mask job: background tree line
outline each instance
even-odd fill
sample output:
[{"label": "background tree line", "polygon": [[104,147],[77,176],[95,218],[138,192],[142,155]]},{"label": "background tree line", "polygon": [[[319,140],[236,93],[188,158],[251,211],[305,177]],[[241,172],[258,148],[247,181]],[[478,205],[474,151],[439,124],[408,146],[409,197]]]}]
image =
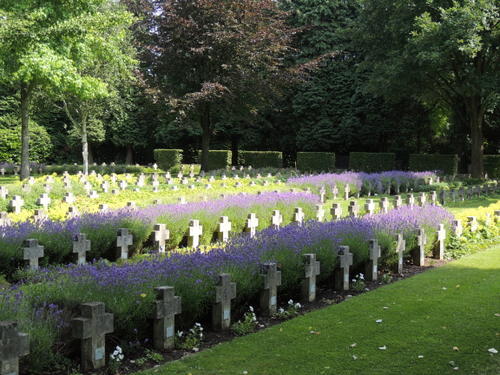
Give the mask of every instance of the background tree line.
[{"label": "background tree line", "polygon": [[287,162],[292,162],[297,151],[331,151],[341,155],[351,151],[394,152],[403,160],[411,153],[459,153],[464,171],[470,163],[475,177],[483,174],[482,153],[497,154],[500,148],[498,103],[500,99],[499,46],[500,42],[498,5],[495,0],[459,1],[437,0],[400,2],[396,0],[223,0],[74,0],[62,4],[56,1],[3,0],[0,11],[0,161],[20,162],[24,158],[23,177],[28,175],[26,159],[47,162],[109,161],[151,163],[154,148],[181,148],[194,157],[199,149],[231,149],[236,162],[238,149],[283,151]]}]

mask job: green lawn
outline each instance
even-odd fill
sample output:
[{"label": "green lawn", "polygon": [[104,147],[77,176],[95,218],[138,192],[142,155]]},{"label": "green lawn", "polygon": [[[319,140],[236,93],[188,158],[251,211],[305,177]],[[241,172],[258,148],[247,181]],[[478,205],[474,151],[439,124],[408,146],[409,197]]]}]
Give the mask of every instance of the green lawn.
[{"label": "green lawn", "polygon": [[[488,348],[500,349],[500,245],[447,265],[353,298],[343,303],[316,311],[252,335],[236,339],[200,353],[149,371],[156,374],[169,375],[177,374],[208,375],[242,374],[275,375],[352,374],[443,374],[454,373],[474,375],[500,374],[500,354],[488,354]],[[383,319],[382,323],[376,324],[376,319]],[[453,370],[450,360],[458,370]],[[385,350],[378,349],[385,346]]]}]

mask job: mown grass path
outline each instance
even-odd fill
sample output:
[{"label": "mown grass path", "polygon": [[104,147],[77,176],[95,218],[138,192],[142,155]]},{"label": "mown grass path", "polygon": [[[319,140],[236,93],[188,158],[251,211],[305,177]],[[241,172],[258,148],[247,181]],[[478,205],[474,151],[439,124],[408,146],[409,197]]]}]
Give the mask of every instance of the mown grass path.
[{"label": "mown grass path", "polygon": [[500,374],[500,354],[490,354],[487,349],[494,348],[500,351],[500,245],[441,267],[353,298],[343,303],[316,311],[252,335],[236,339],[200,353],[149,371],[146,373],[165,374],[219,375],[234,374],[262,375],[371,374],[474,374]]}]

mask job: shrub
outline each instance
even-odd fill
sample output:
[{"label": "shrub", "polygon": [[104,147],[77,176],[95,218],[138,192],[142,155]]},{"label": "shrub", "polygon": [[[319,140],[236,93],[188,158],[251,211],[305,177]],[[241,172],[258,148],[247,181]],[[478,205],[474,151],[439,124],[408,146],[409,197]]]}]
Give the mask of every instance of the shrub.
[{"label": "shrub", "polygon": [[252,168],[265,168],[269,167],[274,168],[283,168],[283,157],[281,152],[275,151],[239,151],[239,164],[246,166],[252,166]]},{"label": "shrub", "polygon": [[[132,165],[116,164],[118,165],[89,165],[89,173],[93,171],[103,174],[107,174],[118,173],[116,174],[131,173],[135,174],[144,173],[152,173],[156,171],[153,168],[144,166]],[[62,175],[66,171],[71,174],[76,174],[83,171],[83,166],[78,164],[63,164],[59,165],[46,165],[34,166],[33,171],[38,173],[38,168],[40,167],[43,174],[54,174]]]},{"label": "shrub", "polygon": [[312,172],[316,172],[331,171],[335,169],[335,153],[325,152],[297,152],[297,169],[303,171]]},{"label": "shrub", "polygon": [[173,168],[180,168],[182,160],[182,155],[183,151],[180,149],[154,149],[154,158],[158,165],[162,170],[167,171]]},{"label": "shrub", "polygon": [[356,152],[351,152],[349,158],[349,169],[357,171],[370,172],[376,172],[393,170],[395,167],[395,153],[378,153]]},{"label": "shrub", "polygon": [[[226,169],[231,163],[232,152],[229,150],[209,150],[208,161],[208,170]],[[202,155],[202,151],[200,149],[198,152],[198,160],[201,164]]]},{"label": "shrub", "polygon": [[458,170],[458,163],[459,159],[456,154],[411,154],[409,160],[409,169],[412,171],[427,171],[431,170],[440,171],[447,175],[456,175]]},{"label": "shrub", "polygon": [[487,173],[489,178],[500,178],[500,155],[484,155],[484,169],[486,173]]}]

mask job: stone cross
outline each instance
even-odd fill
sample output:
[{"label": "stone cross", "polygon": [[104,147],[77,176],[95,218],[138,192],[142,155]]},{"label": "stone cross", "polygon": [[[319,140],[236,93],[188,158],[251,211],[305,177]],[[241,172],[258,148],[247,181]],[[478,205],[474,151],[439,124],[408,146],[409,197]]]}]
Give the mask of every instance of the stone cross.
[{"label": "stone cross", "polygon": [[81,317],[72,319],[72,337],[81,340],[81,366],[83,371],[88,371],[101,368],[105,366],[106,359],[105,340],[105,335],[113,332],[114,326],[113,314],[105,312],[105,304],[100,302],[85,303],[80,305],[81,313]]},{"label": "stone cross", "polygon": [[70,204],[70,205],[74,203],[75,199],[74,194],[70,192],[66,192],[64,195],[63,200],[64,203]]},{"label": "stone cross", "polygon": [[159,223],[154,225],[154,239],[156,247],[159,253],[164,253],[166,249],[166,242],[170,237],[170,233],[168,229],[166,228],[166,224],[161,224]]},{"label": "stone cross", "polygon": [[104,193],[108,193],[109,189],[109,183],[106,181],[104,181],[100,186],[101,188]]},{"label": "stone cross", "polygon": [[37,204],[42,206],[45,210],[47,210],[49,205],[50,205],[51,200],[47,193],[42,193],[44,194],[41,194],[37,201]]},{"label": "stone cross", "polygon": [[0,175],[4,176],[6,171],[5,168],[1,167],[3,168],[0,168]]},{"label": "stone cross", "polygon": [[320,199],[320,203],[325,203],[325,197],[326,191],[324,186],[323,185],[320,189],[319,193]]},{"label": "stone cross", "polygon": [[446,191],[444,190],[440,190],[439,196],[440,204],[444,206],[446,202]]},{"label": "stone cross", "polygon": [[[437,205],[437,195],[436,191],[432,191],[430,196],[431,202],[432,205],[435,206]],[[442,191],[444,191],[443,189]]]},{"label": "stone cross", "polygon": [[337,199],[339,192],[338,188],[335,183],[332,188],[332,193],[334,201],[336,199]]},{"label": "stone cross", "polygon": [[342,216],[342,209],[341,205],[337,203],[333,203],[330,211],[332,218],[332,220],[340,220]]},{"label": "stone cross", "polygon": [[359,213],[359,206],[358,206],[356,201],[350,201],[349,204],[348,208],[349,216],[354,218],[358,217]]},{"label": "stone cross", "polygon": [[495,223],[499,223],[500,221],[500,210],[495,210],[494,213],[494,221]]},{"label": "stone cross", "polygon": [[349,270],[353,263],[353,254],[349,252],[349,246],[339,246],[338,251],[339,265],[335,271],[335,289],[340,290],[349,290]]},{"label": "stone cross", "polygon": [[372,281],[376,281],[378,278],[378,262],[381,255],[381,248],[376,239],[370,239],[369,242],[369,262],[368,262],[366,275],[368,280]]},{"label": "stone cross", "polygon": [[389,201],[387,197],[382,197],[379,203],[381,212],[384,213],[388,213],[389,209]]},{"label": "stone cross", "polygon": [[197,248],[199,245],[200,241],[200,237],[202,234],[203,229],[201,225],[199,224],[199,220],[193,219],[189,221],[188,238],[188,246],[192,248]]},{"label": "stone cross", "polygon": [[344,191],[344,200],[348,200],[349,198],[350,188],[349,184],[345,184]]},{"label": "stone cross", "polygon": [[126,205],[127,208],[132,209],[136,209],[137,207],[136,203],[133,201],[128,201]]},{"label": "stone cross", "polygon": [[402,207],[403,203],[402,198],[400,195],[396,195],[394,199],[394,208],[396,209],[400,209],[398,208]]},{"label": "stone cross", "polygon": [[74,236],[73,243],[73,253],[77,254],[77,263],[78,265],[82,265],[86,264],[86,253],[91,250],[91,241],[87,239],[86,234],[84,233],[79,233]]},{"label": "stone cross", "polygon": [[36,222],[40,222],[48,219],[48,217],[44,210],[39,209],[35,209],[34,211],[33,220]]},{"label": "stone cross", "polygon": [[119,187],[121,190],[125,190],[126,189],[128,185],[126,181],[125,180],[121,180],[119,183]]},{"label": "stone cross", "polygon": [[8,189],[3,186],[0,186],[0,198],[2,199],[6,199],[7,195],[8,197],[8,191],[9,193]]},{"label": "stone cross", "polygon": [[308,302],[313,302],[316,298],[316,279],[320,272],[320,262],[316,260],[316,253],[312,253],[308,254],[303,254],[304,259],[305,273],[304,278],[302,282],[302,297],[303,301]]},{"label": "stone cross", "polygon": [[283,221],[283,218],[279,210],[273,210],[271,220],[272,227],[275,229],[279,229]]},{"label": "stone cross", "polygon": [[98,191],[92,190],[88,193],[88,198],[95,199],[99,197],[99,194],[96,192]]},{"label": "stone cross", "polygon": [[10,224],[12,223],[9,217],[7,212],[0,212],[0,226],[12,225]]},{"label": "stone cross", "polygon": [[52,190],[52,186],[49,184],[43,184],[44,191],[47,193],[48,193]]},{"label": "stone cross", "polygon": [[174,287],[168,286],[163,286],[155,288],[156,297],[154,313],[154,324],[153,328],[154,346],[157,350],[162,350],[174,348],[175,330],[175,315],[182,313],[181,297],[175,296]]},{"label": "stone cross", "polygon": [[129,233],[129,229],[127,228],[119,228],[117,232],[117,240],[116,245],[119,250],[119,255],[120,259],[128,259],[129,245],[130,247],[133,243],[133,235]]},{"label": "stone cross", "polygon": [[17,326],[17,322],[13,321],[0,321],[0,375],[19,375],[19,357],[29,355],[29,338],[28,334],[19,332]]},{"label": "stone cross", "polygon": [[463,233],[463,229],[461,221],[457,219],[452,221],[452,229],[455,237],[461,237],[462,233]]},{"label": "stone cross", "polygon": [[478,229],[478,224],[477,220],[475,216],[471,216],[467,217],[467,224],[469,228],[472,233],[477,231]]},{"label": "stone cross", "polygon": [[451,192],[451,198],[454,203],[457,199],[457,191],[456,189],[452,189]]},{"label": "stone cross", "polygon": [[406,241],[405,241],[402,233],[400,233],[396,235],[396,252],[398,256],[397,271],[398,275],[403,273],[403,267],[404,253],[406,249]]},{"label": "stone cross", "polygon": [[227,216],[221,216],[219,220],[218,229],[218,240],[221,242],[227,242],[229,238],[229,233],[232,229],[232,224],[229,220]]},{"label": "stone cross", "polygon": [[303,224],[305,215],[301,207],[295,207],[294,212],[294,222],[300,226]]},{"label": "stone cross", "polygon": [[259,221],[255,213],[250,213],[247,218],[246,223],[246,228],[245,230],[249,233],[251,238],[255,237],[256,233],[256,228],[258,227],[259,223]]},{"label": "stone cross", "polygon": [[186,198],[182,196],[178,198],[178,203],[181,204],[187,204]]},{"label": "stone cross", "polygon": [[23,183],[21,187],[23,192],[27,193],[31,191],[31,185],[27,184],[28,183]]},{"label": "stone cross", "polygon": [[323,222],[325,215],[325,211],[322,204],[316,204],[316,220],[319,222]]},{"label": "stone cross", "polygon": [[71,219],[78,216],[79,214],[79,213],[76,207],[72,206],[69,206],[68,209],[67,214],[67,218],[70,219]]},{"label": "stone cross", "polygon": [[446,235],[446,231],[443,223],[438,225],[437,236],[438,245],[435,250],[434,257],[440,260],[444,259],[445,245]]},{"label": "stone cross", "polygon": [[413,261],[415,265],[420,266],[424,266],[425,260],[425,247],[427,243],[427,237],[424,229],[423,228],[419,228],[417,234],[417,248],[413,253]]},{"label": "stone cross", "polygon": [[410,208],[411,210],[415,205],[415,199],[413,194],[411,192],[407,197],[407,204]]},{"label": "stone cross", "polygon": [[212,318],[213,328],[216,330],[227,329],[230,327],[231,319],[231,300],[236,297],[236,283],[231,282],[231,274],[220,274],[216,288],[216,296],[215,303],[212,310]]},{"label": "stone cross", "polygon": [[29,261],[29,268],[32,270],[37,270],[39,267],[39,258],[42,258],[44,255],[44,247],[38,244],[38,240],[34,239],[26,239],[23,244],[24,247],[23,252],[23,259]]},{"label": "stone cross", "polygon": [[108,211],[108,205],[103,203],[104,204],[99,204],[98,208],[99,212],[103,213]]},{"label": "stone cross", "polygon": [[375,205],[373,199],[368,199],[365,204],[365,211],[366,211],[368,215],[373,215],[375,211]]},{"label": "stone cross", "polygon": [[276,313],[277,307],[277,287],[281,285],[281,271],[278,271],[276,263],[266,263],[261,265],[261,274],[263,278],[263,289],[260,294],[260,305],[262,314],[266,316],[270,316]]}]

